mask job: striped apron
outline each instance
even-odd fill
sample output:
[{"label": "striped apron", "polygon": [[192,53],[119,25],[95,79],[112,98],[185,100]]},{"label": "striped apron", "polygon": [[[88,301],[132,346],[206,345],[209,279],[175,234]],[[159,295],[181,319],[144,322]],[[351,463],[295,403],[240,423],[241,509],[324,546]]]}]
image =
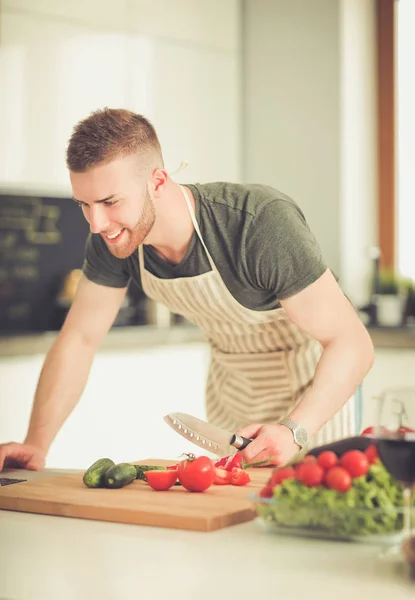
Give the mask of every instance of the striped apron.
[{"label": "striped apron", "polygon": [[[181,187],[197,234],[209,261],[212,270],[197,276],[168,279],[160,279],[145,269],[143,246],[138,248],[142,288],[148,297],[168,307],[172,313],[181,315],[202,329],[211,346],[211,358],[206,389],[206,415],[209,422],[233,431],[252,423],[276,423],[290,412],[313,381],[315,371],[322,352],[320,343],[308,335],[289,319],[283,308],[261,311],[251,310],[241,305],[229,292],[218,271],[202,237],[187,191]],[[323,426],[311,440],[310,447],[355,434],[355,403],[352,397],[336,415]]]}]

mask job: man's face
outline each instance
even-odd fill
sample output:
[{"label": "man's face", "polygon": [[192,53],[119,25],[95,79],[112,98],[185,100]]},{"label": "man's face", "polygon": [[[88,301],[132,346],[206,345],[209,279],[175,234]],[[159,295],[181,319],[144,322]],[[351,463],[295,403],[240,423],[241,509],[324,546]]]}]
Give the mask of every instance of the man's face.
[{"label": "man's face", "polygon": [[137,174],[137,159],[134,155],[115,159],[107,164],[94,167],[84,173],[78,173],[70,172],[70,178],[74,200],[81,206],[84,215],[89,224],[92,233],[101,235],[111,253],[118,258],[126,258],[132,254],[148,235],[155,223],[155,209],[146,184]]}]

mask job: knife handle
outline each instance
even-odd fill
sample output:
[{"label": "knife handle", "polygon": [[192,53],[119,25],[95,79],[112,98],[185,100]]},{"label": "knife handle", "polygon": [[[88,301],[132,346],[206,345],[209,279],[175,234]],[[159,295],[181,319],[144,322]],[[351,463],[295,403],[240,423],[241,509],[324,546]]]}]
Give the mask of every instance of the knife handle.
[{"label": "knife handle", "polygon": [[231,445],[235,447],[239,450],[243,450],[248,444],[252,442],[252,439],[245,438],[245,437],[234,434],[231,439],[230,444]]}]

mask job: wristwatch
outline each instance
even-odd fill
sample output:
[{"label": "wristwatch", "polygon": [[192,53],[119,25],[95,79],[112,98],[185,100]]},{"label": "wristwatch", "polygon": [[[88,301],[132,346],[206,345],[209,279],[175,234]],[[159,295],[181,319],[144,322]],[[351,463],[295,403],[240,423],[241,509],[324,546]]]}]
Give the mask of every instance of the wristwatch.
[{"label": "wristwatch", "polygon": [[309,441],[309,437],[307,432],[305,428],[301,427],[298,423],[288,418],[284,418],[278,422],[283,425],[290,429],[293,433],[295,444],[299,445],[300,449],[307,445]]}]

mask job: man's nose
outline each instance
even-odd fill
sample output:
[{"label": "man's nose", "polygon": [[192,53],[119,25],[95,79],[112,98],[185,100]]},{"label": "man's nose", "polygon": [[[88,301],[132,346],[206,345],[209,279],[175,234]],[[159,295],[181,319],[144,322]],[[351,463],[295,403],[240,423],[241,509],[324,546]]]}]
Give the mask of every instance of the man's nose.
[{"label": "man's nose", "polygon": [[107,230],[108,230],[110,222],[106,213],[105,207],[100,205],[95,205],[90,207],[89,214],[89,222],[91,233],[98,234]]}]

